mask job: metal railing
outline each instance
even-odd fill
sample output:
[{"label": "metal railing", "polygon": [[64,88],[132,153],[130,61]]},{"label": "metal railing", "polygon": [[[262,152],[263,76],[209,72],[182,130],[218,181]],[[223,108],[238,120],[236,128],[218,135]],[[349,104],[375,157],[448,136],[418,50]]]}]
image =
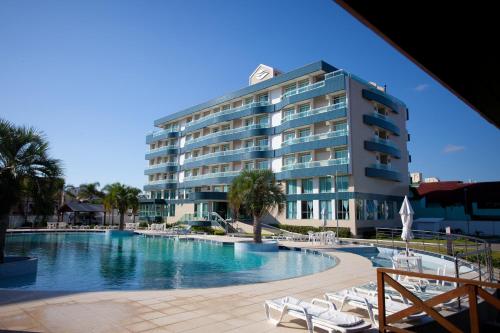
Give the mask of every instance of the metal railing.
[{"label": "metal railing", "polygon": [[165,162],[163,163],[155,164],[151,165],[148,165],[147,170],[158,168],[170,166],[176,166],[179,164],[176,162]]},{"label": "metal railing", "polygon": [[391,123],[395,125],[394,121],[387,116],[380,113],[376,111],[372,111],[374,112],[371,114],[377,118],[379,118]]},{"label": "metal railing", "polygon": [[396,144],[392,141],[387,139],[385,139],[378,137],[372,137],[372,139],[371,140],[376,143],[380,143],[386,145],[387,145],[394,148],[398,148]]},{"label": "metal railing", "polygon": [[187,146],[194,143],[202,141],[206,139],[217,137],[224,135],[232,134],[242,132],[248,130],[257,129],[270,128],[269,124],[253,124],[255,125],[251,125],[230,129],[224,130],[195,138],[188,140],[186,140],[186,144],[185,145]]},{"label": "metal railing", "polygon": [[148,150],[147,153],[152,153],[166,150],[171,149],[175,149],[179,147],[178,143],[173,145],[168,145]]},{"label": "metal railing", "polygon": [[186,128],[197,124],[209,119],[212,119],[218,116],[225,115],[241,111],[249,108],[261,106],[265,106],[269,105],[269,102],[265,101],[261,101],[263,102],[255,102],[241,106],[242,107],[232,108],[214,113],[212,113],[204,117],[201,117],[197,119],[190,122],[186,123]]},{"label": "metal railing", "polygon": [[292,120],[310,116],[327,112],[330,112],[334,110],[341,109],[346,107],[346,103],[345,102],[341,102],[339,103],[338,103],[314,109],[307,111],[295,113],[282,118],[281,123],[284,123]]},{"label": "metal railing", "polygon": [[326,166],[337,165],[348,164],[349,160],[346,158],[339,158],[335,159],[332,159],[320,161],[315,161],[299,163],[295,163],[287,165],[283,165],[282,167],[282,171],[301,169],[307,168],[320,167]]},{"label": "metal railing", "polygon": [[177,183],[177,180],[175,179],[162,179],[160,180],[149,181],[148,184],[148,185],[152,185],[165,184]]},{"label": "metal railing", "polygon": [[332,131],[330,132],[313,135],[291,139],[289,140],[283,141],[282,145],[285,146],[292,145],[300,143],[309,142],[313,141],[320,140],[337,137],[344,136],[348,135],[348,130],[346,129],[341,129],[343,130]]},{"label": "metal railing", "polygon": [[[409,243],[410,248],[417,250],[428,252],[437,253],[453,258],[455,269],[455,277],[460,278],[460,267],[466,267],[473,270],[473,274],[469,271],[465,273],[470,278],[474,278],[480,281],[494,281],[494,270],[492,261],[491,246],[489,242],[476,237],[458,234],[450,234],[432,231],[416,230],[412,230],[414,238]],[[388,245],[393,248],[405,248],[405,242],[401,240],[402,229],[398,228],[376,228],[376,240],[377,244]]]},{"label": "metal railing", "polygon": [[154,137],[160,136],[160,135],[173,132],[178,132],[180,128],[178,127],[180,126],[175,126],[173,127],[160,130],[154,130],[147,133],[147,135],[151,135]]},{"label": "metal railing", "polygon": [[241,172],[241,171],[237,170],[239,171],[234,171],[218,172],[205,174],[193,176],[189,176],[184,178],[184,181],[192,181],[206,179],[218,177],[224,177],[235,176]]},{"label": "metal railing", "polygon": [[188,163],[192,162],[206,159],[214,157],[224,156],[244,153],[248,152],[261,151],[266,151],[270,149],[270,147],[268,146],[252,146],[254,147],[249,147],[230,150],[220,151],[188,158],[185,159],[184,163]]},{"label": "metal railing", "polygon": [[373,165],[372,163],[370,167],[383,170],[392,171],[397,171],[396,169],[392,168],[392,166],[388,164],[374,163]]}]

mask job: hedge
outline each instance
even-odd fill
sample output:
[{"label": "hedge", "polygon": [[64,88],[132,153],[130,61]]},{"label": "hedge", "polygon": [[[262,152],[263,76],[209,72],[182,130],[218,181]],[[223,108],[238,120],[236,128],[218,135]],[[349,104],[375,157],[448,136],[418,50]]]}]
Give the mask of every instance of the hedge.
[{"label": "hedge", "polygon": [[[331,231],[336,232],[337,228],[335,227],[328,227],[322,228],[324,227],[303,226],[289,225],[283,224],[279,224],[275,227],[295,233],[306,234],[310,231],[314,232]],[[352,236],[350,229],[345,227],[340,227],[338,228],[339,232],[339,237],[348,238]]]}]

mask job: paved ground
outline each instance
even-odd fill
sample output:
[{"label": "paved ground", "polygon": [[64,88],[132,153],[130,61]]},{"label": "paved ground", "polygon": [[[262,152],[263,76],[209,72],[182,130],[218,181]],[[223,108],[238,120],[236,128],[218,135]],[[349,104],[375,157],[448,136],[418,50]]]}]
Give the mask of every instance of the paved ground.
[{"label": "paved ground", "polygon": [[[58,293],[22,291],[0,291],[0,330],[35,332],[232,332],[306,332],[305,323],[287,317],[280,326],[275,327],[266,320],[263,305],[264,300],[290,295],[305,299],[322,296],[326,291],[335,291],[376,279],[375,272],[370,261],[360,256],[331,249],[324,250],[338,258],[339,263],[336,267],[317,274],[291,279],[265,283],[217,288],[195,289],[181,289],[154,291],[128,291],[69,293],[64,294]],[[296,245],[304,247],[304,243],[295,244],[286,241],[284,245],[292,246]],[[229,240],[225,237],[219,240]]]}]

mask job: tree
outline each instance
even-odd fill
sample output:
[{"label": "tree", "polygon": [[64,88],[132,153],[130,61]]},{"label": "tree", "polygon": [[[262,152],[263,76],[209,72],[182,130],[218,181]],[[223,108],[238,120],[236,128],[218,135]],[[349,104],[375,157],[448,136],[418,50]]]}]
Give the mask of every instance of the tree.
[{"label": "tree", "polygon": [[117,190],[120,185],[119,183],[112,183],[114,184],[109,184],[104,187],[103,189],[104,195],[103,200],[103,204],[105,212],[105,217],[108,211],[111,215],[111,225],[115,224],[114,223],[114,211],[116,207],[116,194]]},{"label": "tree", "polygon": [[119,230],[124,230],[124,217],[129,208],[133,208],[138,205],[138,196],[142,190],[119,183],[114,183],[105,187],[107,200],[113,207],[118,209],[120,216]]},{"label": "tree", "polygon": [[98,204],[102,203],[102,200],[104,196],[103,192],[99,190],[100,184],[99,182],[95,182],[93,183],[85,183],[80,185],[79,187],[78,196],[80,200],[84,200],[89,202],[92,203]]},{"label": "tree", "polygon": [[62,175],[61,161],[48,157],[49,145],[43,133],[40,132],[31,127],[20,126],[16,126],[6,120],[0,119],[0,263],[4,263],[4,256],[6,232],[8,226],[9,216],[11,209],[20,203],[23,192],[27,192],[25,188],[26,184],[30,182],[57,182]]},{"label": "tree", "polygon": [[232,207],[236,207],[238,204],[243,206],[246,210],[253,218],[253,224],[254,240],[257,244],[262,242],[262,229],[260,219],[266,214],[270,213],[276,206],[279,214],[283,211],[285,199],[285,196],[281,188],[276,182],[275,176],[271,170],[253,170],[249,171],[245,170],[233,180],[228,195],[228,199]]},{"label": "tree", "polygon": [[60,178],[54,179],[38,178],[28,180],[28,191],[25,196],[31,198],[32,202],[32,212],[36,217],[37,222],[45,223],[48,221],[48,217],[53,215],[59,202],[60,194],[64,187],[64,179]]}]

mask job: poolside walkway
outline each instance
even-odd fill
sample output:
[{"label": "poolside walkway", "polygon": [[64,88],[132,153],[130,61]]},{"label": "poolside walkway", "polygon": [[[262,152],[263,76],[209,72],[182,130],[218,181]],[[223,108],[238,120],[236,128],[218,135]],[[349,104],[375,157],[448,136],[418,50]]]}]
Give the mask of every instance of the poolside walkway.
[{"label": "poolside walkway", "polygon": [[[321,298],[326,291],[335,291],[376,279],[375,270],[369,260],[358,255],[327,248],[323,250],[338,258],[338,266],[323,272],[299,278],[256,284],[200,289],[181,289],[146,291],[122,291],[70,293],[0,290],[0,330],[38,332],[236,332],[240,333],[275,332],[306,332],[306,323],[286,317],[281,326],[275,327],[266,320],[263,305],[264,300],[290,295],[304,299]],[[320,249],[323,247],[304,243],[281,242],[286,246],[296,246]],[[230,237],[218,237],[219,241],[237,241]]]}]

